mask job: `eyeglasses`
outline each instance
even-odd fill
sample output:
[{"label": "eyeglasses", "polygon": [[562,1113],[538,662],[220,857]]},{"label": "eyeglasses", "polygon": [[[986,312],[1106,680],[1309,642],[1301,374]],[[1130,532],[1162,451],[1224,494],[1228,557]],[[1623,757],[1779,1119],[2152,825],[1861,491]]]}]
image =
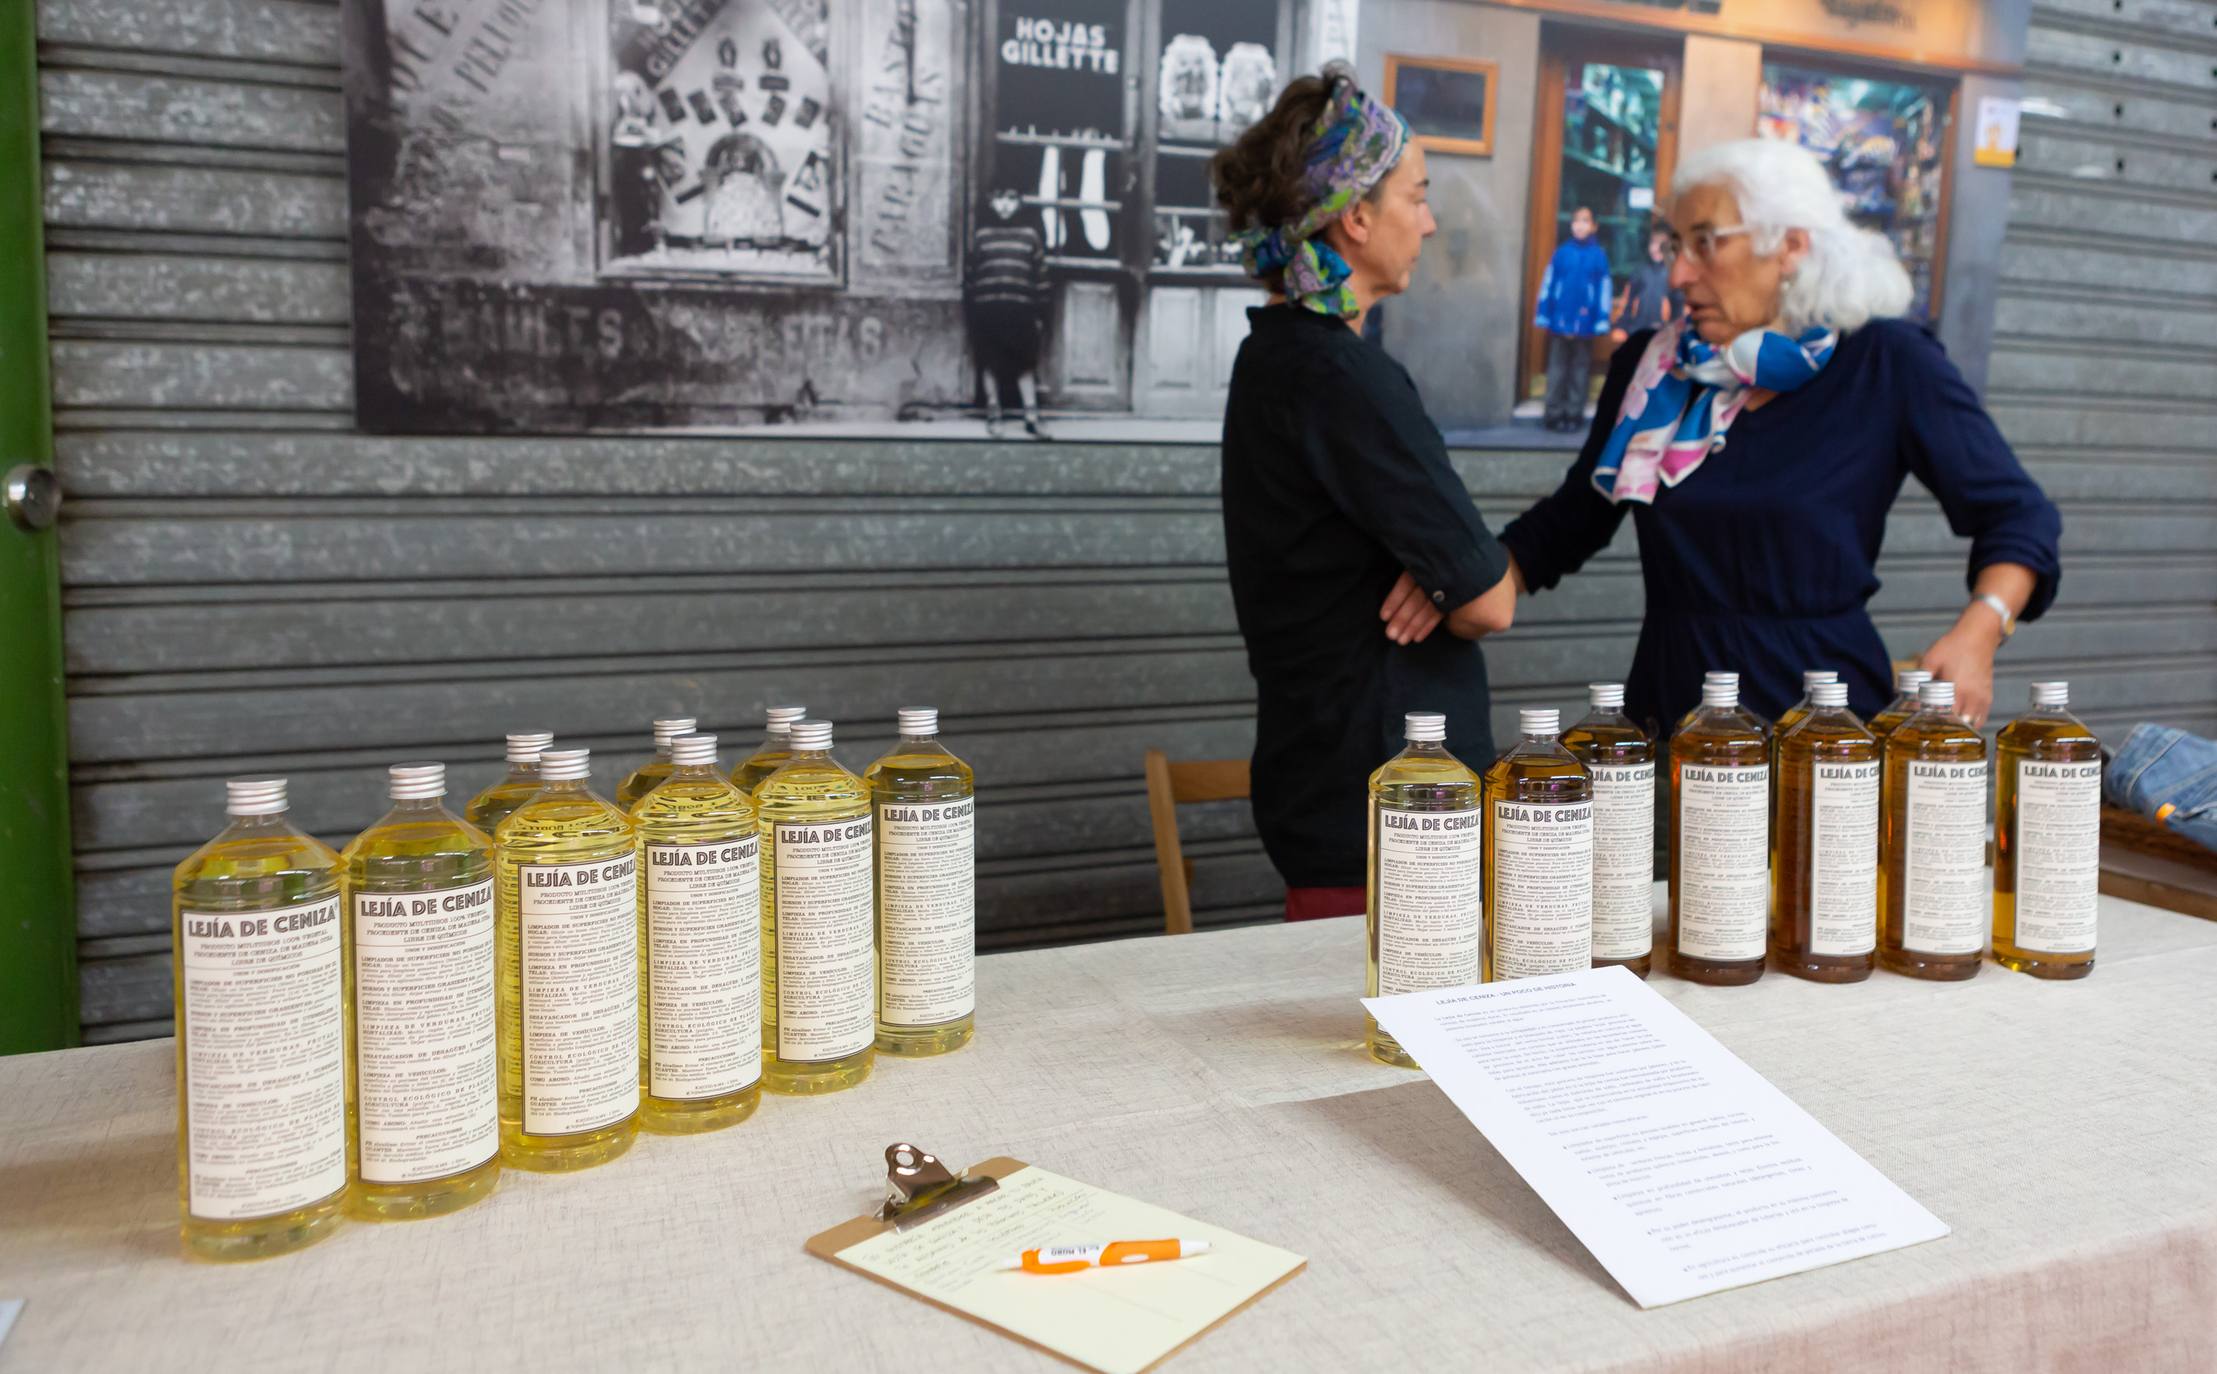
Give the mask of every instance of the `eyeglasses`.
[{"label": "eyeglasses", "polygon": [[1682,240],[1676,233],[1672,234],[1665,249],[1666,259],[1676,259],[1683,252],[1689,252],[1694,260],[1705,265],[1713,262],[1720,241],[1734,236],[1753,233],[1754,226],[1742,224],[1715,228],[1701,228],[1693,231]]}]

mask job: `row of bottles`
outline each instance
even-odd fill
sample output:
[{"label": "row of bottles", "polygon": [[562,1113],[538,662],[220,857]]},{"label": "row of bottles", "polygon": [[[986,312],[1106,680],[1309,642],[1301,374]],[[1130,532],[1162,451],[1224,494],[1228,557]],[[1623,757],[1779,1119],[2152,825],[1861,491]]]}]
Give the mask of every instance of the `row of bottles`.
[{"label": "row of bottles", "polygon": [[[1679,722],[1666,754],[1670,820],[1668,962],[1675,976],[1725,986],[1755,981],[1769,964],[1820,982],[1858,981],[1879,964],[1914,977],[1960,980],[1978,972],[1991,928],[1994,957],[2009,968],[2051,978],[2081,977],[2092,968],[2098,887],[2100,744],[2067,710],[2067,684],[2035,683],[2031,711],[2003,731],[1993,899],[1986,893],[1986,743],[1954,710],[1954,686],[1917,669],[1900,674],[1900,697],[1868,728],[1847,708],[1847,690],[1830,671],[1805,674],[1807,695],[1773,727],[1739,705],[1737,673],[1706,674],[1701,705]],[[1621,685],[1595,684],[1588,716],[1559,736],[1555,710],[1520,711],[1521,741],[1481,777],[1446,751],[1444,716],[1410,713],[1406,748],[1371,777],[1366,980],[1372,996],[1619,964],[1650,973],[1656,748],[1624,713]],[[1372,1021],[1370,1051],[1386,1063],[1412,1062]]]},{"label": "row of bottles", "polygon": [[876,1052],[930,1056],[967,1044],[974,1027],[974,777],[938,740],[936,710],[901,710],[899,742],[860,778],[831,758],[832,724],[774,707],[764,746],[729,776],[718,765],[716,740],[687,719],[656,721],[657,755],[622,782],[619,807],[591,791],[589,751],[557,748],[545,733],[508,736],[508,773],[456,815],[446,808],[443,764],[389,769],[390,811],[337,855],[289,823],[284,779],[228,783],[229,826],[177,868],[174,889],[180,1197],[187,1253],[221,1260],[281,1254],[325,1235],[346,1212],[372,1220],[450,1213],[490,1193],[503,1165],[549,1171],[586,1168],[623,1154],[640,1128],[679,1135],[735,1125],[754,1111],[763,1090],[804,1095],[850,1087],[869,1076]]}]

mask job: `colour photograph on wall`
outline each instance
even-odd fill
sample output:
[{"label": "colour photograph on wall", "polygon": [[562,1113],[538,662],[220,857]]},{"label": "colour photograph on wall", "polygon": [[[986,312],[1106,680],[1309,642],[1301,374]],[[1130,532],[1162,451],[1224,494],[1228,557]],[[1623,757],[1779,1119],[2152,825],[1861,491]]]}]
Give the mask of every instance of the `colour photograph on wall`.
[{"label": "colour photograph on wall", "polygon": [[1904,80],[1885,80],[1765,63],[1760,94],[1759,133],[1798,142],[1822,158],[1851,220],[1891,238],[1916,286],[1913,314],[1928,321],[1937,317],[1935,265],[1941,248],[1948,96],[1946,90]]}]

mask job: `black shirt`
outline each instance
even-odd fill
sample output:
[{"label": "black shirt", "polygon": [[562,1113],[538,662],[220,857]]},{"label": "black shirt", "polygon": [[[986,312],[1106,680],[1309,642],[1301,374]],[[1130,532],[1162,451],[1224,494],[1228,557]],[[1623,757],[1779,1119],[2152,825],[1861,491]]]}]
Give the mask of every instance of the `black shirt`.
[{"label": "black shirt", "polygon": [[1446,612],[1490,590],[1506,572],[1508,558],[1476,510],[1405,369],[1342,322],[1290,304],[1254,309],[1230,381],[1222,450],[1222,493],[1230,583],[1258,695],[1257,741],[1252,762],[1252,806],[1259,834],[1289,886],[1357,886],[1365,882],[1367,776],[1401,748],[1404,712],[1445,712],[1448,750],[1481,771],[1494,759],[1487,680],[1480,648],[1440,627],[1419,645],[1393,645],[1377,613],[1404,567]]}]

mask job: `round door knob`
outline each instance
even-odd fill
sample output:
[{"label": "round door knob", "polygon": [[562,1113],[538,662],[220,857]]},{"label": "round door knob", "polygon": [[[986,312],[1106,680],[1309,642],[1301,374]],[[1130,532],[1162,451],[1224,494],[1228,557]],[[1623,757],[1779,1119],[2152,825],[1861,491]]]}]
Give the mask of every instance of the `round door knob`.
[{"label": "round door knob", "polygon": [[27,463],[15,466],[6,474],[4,501],[8,514],[15,524],[28,531],[36,532],[48,529],[55,523],[61,502],[61,488],[52,470],[42,466]]}]

